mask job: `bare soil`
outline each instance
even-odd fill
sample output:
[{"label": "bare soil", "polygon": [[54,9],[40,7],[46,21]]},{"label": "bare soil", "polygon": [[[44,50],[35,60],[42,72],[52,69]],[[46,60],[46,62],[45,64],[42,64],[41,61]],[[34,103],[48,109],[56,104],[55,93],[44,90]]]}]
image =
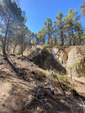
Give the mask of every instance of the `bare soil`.
[{"label": "bare soil", "polygon": [[[85,99],[85,92],[83,89],[85,89],[85,84],[83,84],[79,82],[74,80],[72,83],[76,85],[74,86],[78,89],[79,88],[78,96],[75,92],[74,90],[73,94],[70,90],[66,90],[67,86],[66,88],[65,84],[60,84],[59,85],[58,81],[52,81],[50,88],[48,87],[48,83],[49,81],[45,72],[32,62],[27,59],[27,58],[12,54],[5,57],[2,55],[0,55],[0,113],[84,113],[84,109],[85,105],[83,108],[81,100],[79,99],[80,97],[83,101],[84,103]],[[62,85],[62,89],[61,86],[61,85]],[[83,92],[81,91],[83,90]]]}]

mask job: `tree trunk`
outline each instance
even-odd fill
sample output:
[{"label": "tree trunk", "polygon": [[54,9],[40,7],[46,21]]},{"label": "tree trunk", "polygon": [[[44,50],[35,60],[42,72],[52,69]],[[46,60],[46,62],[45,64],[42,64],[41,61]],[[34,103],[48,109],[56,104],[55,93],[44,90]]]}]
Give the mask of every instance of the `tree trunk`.
[{"label": "tree trunk", "polygon": [[70,46],[71,44],[71,39],[70,37],[69,44]]},{"label": "tree trunk", "polygon": [[64,45],[64,40],[62,35],[61,41],[61,45]]},{"label": "tree trunk", "polygon": [[63,31],[61,31],[60,34],[61,45],[64,45],[63,33]]},{"label": "tree trunk", "polygon": [[14,54],[17,44],[16,42],[13,52]]},{"label": "tree trunk", "polygon": [[23,57],[23,43],[21,46],[21,53]]},{"label": "tree trunk", "polygon": [[9,36],[7,43],[6,51],[7,50],[8,52],[9,48],[9,44],[10,38]]},{"label": "tree trunk", "polygon": [[71,41],[72,39],[75,46],[75,41],[73,31],[73,26],[72,29],[72,36]]},{"label": "tree trunk", "polygon": [[57,43],[57,40],[55,36],[54,38],[54,45],[58,44]]},{"label": "tree trunk", "polygon": [[79,40],[78,44],[81,45],[81,38],[79,33]]},{"label": "tree trunk", "polygon": [[22,36],[21,47],[21,53],[23,57],[23,44],[24,40]]},{"label": "tree trunk", "polygon": [[71,39],[69,31],[68,30],[68,35],[69,41],[69,45],[71,45]]},{"label": "tree trunk", "polygon": [[52,46],[53,45],[52,40],[52,36],[50,39],[50,46]]},{"label": "tree trunk", "polygon": [[9,16],[6,27],[5,38],[4,36],[3,47],[3,54],[6,55],[6,49],[5,51],[6,47],[6,43],[8,30],[10,18],[10,16]]}]

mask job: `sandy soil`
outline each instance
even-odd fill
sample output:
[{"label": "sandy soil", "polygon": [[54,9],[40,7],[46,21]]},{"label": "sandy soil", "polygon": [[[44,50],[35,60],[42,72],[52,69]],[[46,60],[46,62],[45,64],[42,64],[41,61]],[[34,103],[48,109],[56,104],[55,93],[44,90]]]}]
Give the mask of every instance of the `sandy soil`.
[{"label": "sandy soil", "polygon": [[[78,96],[76,96],[69,91],[70,90],[66,91],[64,89],[65,94],[66,95],[64,95],[62,90],[58,82],[59,81],[56,81],[52,82],[51,87],[50,85],[51,89],[54,91],[54,95],[49,89],[48,86],[48,81],[47,77],[43,71],[36,65],[31,62],[25,58],[21,58],[20,56],[12,55],[6,56],[9,58],[7,59],[1,55],[0,56],[0,113],[73,113],[71,112],[78,113],[83,113],[83,109],[81,101],[80,101]],[[79,88],[79,93],[80,95],[84,102],[85,100],[85,96],[84,98],[85,91],[81,89],[85,89],[85,85],[80,83],[81,82],[74,81],[75,86],[78,90]]]}]

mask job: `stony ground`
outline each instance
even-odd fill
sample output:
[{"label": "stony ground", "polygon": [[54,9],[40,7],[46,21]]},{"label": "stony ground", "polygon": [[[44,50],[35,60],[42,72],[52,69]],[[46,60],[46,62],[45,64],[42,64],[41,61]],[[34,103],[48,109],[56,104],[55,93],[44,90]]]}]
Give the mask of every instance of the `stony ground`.
[{"label": "stony ground", "polygon": [[[82,107],[82,100],[85,101],[85,93],[84,88],[85,90],[85,84],[77,81],[78,80],[71,81],[74,85],[75,83],[75,88],[78,90],[79,87],[79,95],[75,94],[75,90],[74,93],[73,93],[68,90],[66,90],[66,88],[68,89],[69,88],[64,85],[66,84],[59,84],[59,82],[55,78],[50,87],[49,89],[48,86],[48,81],[49,76],[48,72],[45,71],[39,68],[37,65],[33,64],[33,62],[29,61],[27,58],[18,56],[11,54],[12,55],[8,55],[7,58],[2,55],[0,55],[0,113],[84,113],[84,107]],[[82,91],[83,89],[83,93]],[[79,96],[80,95],[82,96]]]}]

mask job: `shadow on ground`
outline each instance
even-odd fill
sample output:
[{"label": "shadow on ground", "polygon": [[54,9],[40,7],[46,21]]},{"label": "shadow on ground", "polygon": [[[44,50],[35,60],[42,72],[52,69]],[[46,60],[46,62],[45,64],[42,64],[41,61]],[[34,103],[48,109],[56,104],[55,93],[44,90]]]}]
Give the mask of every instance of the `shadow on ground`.
[{"label": "shadow on ground", "polygon": [[[5,56],[4,58],[5,62],[6,60],[7,62],[15,73],[16,73],[17,77],[19,77],[19,79],[23,79],[25,81],[30,82],[30,78],[34,79],[32,80],[37,80],[41,82],[43,82],[46,78],[45,74],[44,74],[40,71],[36,71],[33,69],[32,71],[24,67],[25,68],[19,67],[17,67],[17,62],[15,66],[14,64],[11,60],[10,57]],[[11,75],[6,73],[7,72],[2,71],[1,72],[6,74],[4,75],[6,75],[10,76]],[[1,75],[1,77],[2,77],[2,76]]]},{"label": "shadow on ground", "polygon": [[29,58],[29,56],[32,56],[30,55],[26,58],[28,58],[29,61],[30,60],[34,63],[39,66],[39,67],[44,69],[45,70],[49,69],[48,70],[50,69],[50,66],[52,66],[54,71],[55,69],[58,73],[59,71],[59,74],[66,74],[66,69],[58,62],[56,61],[58,60],[55,60],[53,55],[46,49],[44,49],[41,51],[42,52],[37,55],[38,56],[33,57],[30,59]]}]

